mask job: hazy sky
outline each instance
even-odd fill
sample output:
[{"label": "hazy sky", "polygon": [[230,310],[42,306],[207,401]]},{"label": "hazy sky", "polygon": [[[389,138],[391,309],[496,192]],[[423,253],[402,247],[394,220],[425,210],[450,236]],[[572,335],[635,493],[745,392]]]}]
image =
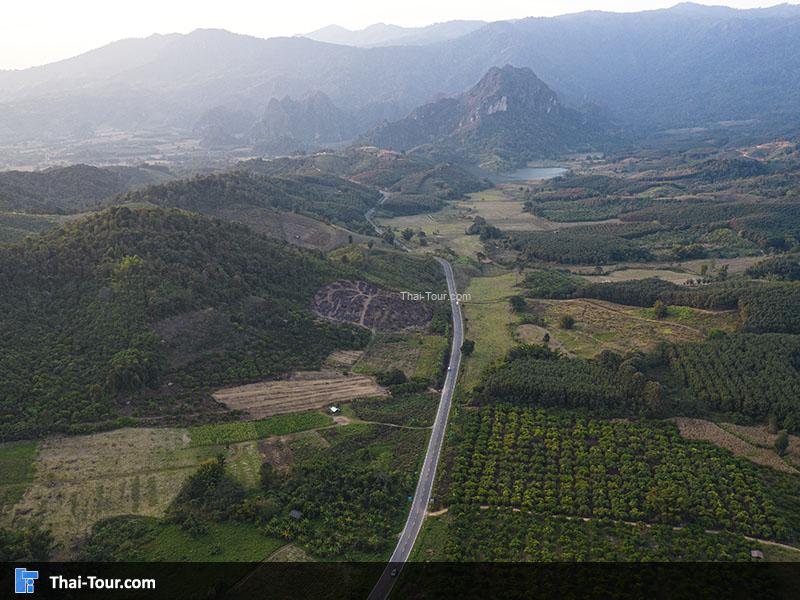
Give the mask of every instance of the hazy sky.
[{"label": "hazy sky", "polygon": [[[222,28],[261,37],[289,35],[311,31],[330,24],[356,29],[378,22],[415,26],[453,19],[499,20],[529,16],[550,16],[586,10],[633,11],[672,6],[678,0],[535,0],[531,1],[491,0],[339,0],[262,1],[246,0],[136,0],[132,2],[114,2],[110,0],[3,0],[0,15],[0,69],[22,68],[66,58],[121,38],[146,36],[155,33],[186,32],[203,27]],[[723,0],[715,2],[704,0],[703,4],[722,4],[743,8],[774,5],[775,0]]]}]

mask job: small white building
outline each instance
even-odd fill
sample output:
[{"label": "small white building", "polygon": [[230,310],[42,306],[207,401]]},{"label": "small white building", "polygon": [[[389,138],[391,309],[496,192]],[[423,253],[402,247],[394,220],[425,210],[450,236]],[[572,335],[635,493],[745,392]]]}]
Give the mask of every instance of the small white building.
[{"label": "small white building", "polygon": [[331,406],[329,409],[330,413],[333,414],[340,412],[340,410],[339,408],[335,406]]}]

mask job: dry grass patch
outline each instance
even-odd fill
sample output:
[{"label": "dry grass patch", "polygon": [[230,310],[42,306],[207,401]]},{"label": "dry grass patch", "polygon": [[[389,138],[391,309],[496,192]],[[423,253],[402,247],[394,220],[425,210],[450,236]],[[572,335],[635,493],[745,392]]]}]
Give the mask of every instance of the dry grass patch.
[{"label": "dry grass patch", "polygon": [[649,278],[657,278],[679,284],[685,284],[688,280],[696,278],[696,274],[660,269],[650,269],[632,268],[616,270],[606,274],[600,275],[593,275],[581,274],[588,280],[594,283],[617,282],[624,281],[639,280]]},{"label": "dry grass patch", "polygon": [[327,364],[337,366],[352,367],[362,356],[364,351],[356,350],[339,350],[331,353],[328,357],[326,361]]},{"label": "dry grass patch", "polygon": [[[607,349],[622,353],[650,349],[659,341],[681,342],[703,340],[707,330],[713,328],[732,330],[735,325],[735,314],[728,312],[714,312],[680,308],[675,315],[662,320],[651,318],[641,309],[598,300],[575,299],[559,301],[547,301],[545,316],[552,337],[557,338],[567,352],[580,357],[592,357]],[[561,317],[566,314],[572,315],[577,322],[571,330],[558,329],[558,324]]]},{"label": "dry grass patch", "polygon": [[460,382],[469,388],[477,383],[484,369],[490,364],[505,354],[515,343],[510,325],[516,321],[516,315],[511,311],[508,298],[520,292],[517,286],[519,278],[514,272],[491,277],[473,277],[465,291],[471,299],[462,303],[465,321],[465,337],[475,341],[475,348],[472,354],[465,358]]},{"label": "dry grass patch", "polygon": [[306,248],[319,249],[326,252],[349,243],[352,238],[353,243],[366,242],[369,238],[362,235],[353,233],[339,227],[304,215],[267,208],[244,206],[225,207],[213,215],[229,220],[245,224],[254,230],[268,236],[284,240],[295,245]]},{"label": "dry grass patch", "polygon": [[262,418],[280,414],[308,411],[329,405],[364,397],[387,395],[386,391],[376,383],[372,377],[361,375],[345,375],[332,371],[295,372],[289,379],[262,382],[222,389],[213,394],[214,398],[232,409],[244,411],[253,418]]},{"label": "dry grass patch", "polygon": [[546,328],[531,324],[521,324],[516,328],[515,335],[519,342],[525,344],[540,344],[544,343],[544,335],[550,334],[548,345],[551,349],[557,349],[567,353],[560,341],[556,337],[555,332],[549,332]]},{"label": "dry grass patch", "polygon": [[371,374],[396,368],[402,370],[408,378],[415,374],[420,356],[424,347],[424,335],[417,333],[375,333],[370,341],[364,354],[355,366],[355,371],[359,373]]},{"label": "dry grass patch", "polygon": [[[771,450],[774,446],[778,434],[773,434],[768,431],[766,426],[750,426],[738,425],[730,423],[722,423],[719,425],[729,432],[741,438],[752,445]],[[789,443],[785,457],[786,461],[800,468],[800,437],[793,435],[789,435]]]},{"label": "dry grass patch", "polygon": [[123,429],[85,436],[51,438],[41,443],[36,463],[36,477],[11,514],[12,525],[33,521],[53,530],[56,541],[65,545],[61,552],[69,556],[71,542],[85,534],[95,522],[108,517],[125,514],[149,516],[161,516],[178,491],[185,478],[196,470],[200,463],[214,454],[215,448],[189,448],[189,436],[184,429]]},{"label": "dry grass patch", "polygon": [[715,423],[701,419],[680,417],[672,419],[677,425],[682,436],[688,439],[695,440],[707,441],[727,450],[738,456],[746,458],[752,462],[773,468],[779,471],[797,474],[797,470],[785,462],[772,450],[754,445],[726,430],[732,424],[722,424],[727,428],[724,429]]},{"label": "dry grass patch", "polygon": [[269,562],[312,562],[314,559],[301,548],[293,544],[288,544],[271,555],[267,560]]}]

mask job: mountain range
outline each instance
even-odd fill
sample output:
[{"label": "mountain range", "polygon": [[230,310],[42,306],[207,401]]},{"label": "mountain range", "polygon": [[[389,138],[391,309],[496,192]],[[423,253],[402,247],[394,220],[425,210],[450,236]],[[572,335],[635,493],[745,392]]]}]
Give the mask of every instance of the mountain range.
[{"label": "mountain range", "polygon": [[487,23],[466,34],[423,45],[397,45],[368,48],[326,43],[302,37],[261,39],[220,30],[199,30],[186,35],[170,34],[117,42],[68,60],[27,70],[0,72],[0,142],[69,138],[78,129],[133,131],[182,131],[191,137],[193,128],[210,109],[221,106],[233,111],[247,111],[261,118],[273,99],[300,98],[322,91],[338,109],[357,117],[357,130],[365,131],[374,125],[376,114],[392,120],[438,98],[461,93],[493,67],[507,64],[530,68],[556,92],[566,106],[578,106],[588,101],[603,107],[616,121],[632,129],[696,127],[719,122],[757,120],[767,126],[774,123],[797,125],[800,111],[800,7],[789,5],[747,11],[682,3],[670,9],[623,14],[588,12],[551,18],[535,18]]},{"label": "mountain range", "polygon": [[360,30],[350,30],[334,24],[300,36],[322,42],[360,47],[374,47],[396,45],[412,46],[425,45],[459,37],[486,25],[486,21],[468,20],[455,20],[422,27],[403,27],[382,23],[377,23]]}]

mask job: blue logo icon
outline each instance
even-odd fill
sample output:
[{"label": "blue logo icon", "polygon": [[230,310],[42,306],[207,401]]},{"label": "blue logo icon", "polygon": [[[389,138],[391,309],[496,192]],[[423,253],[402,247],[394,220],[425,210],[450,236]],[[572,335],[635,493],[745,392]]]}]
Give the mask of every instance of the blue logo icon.
[{"label": "blue logo icon", "polygon": [[34,594],[34,585],[35,581],[39,576],[38,571],[31,571],[24,568],[15,568],[15,592],[18,594]]}]

